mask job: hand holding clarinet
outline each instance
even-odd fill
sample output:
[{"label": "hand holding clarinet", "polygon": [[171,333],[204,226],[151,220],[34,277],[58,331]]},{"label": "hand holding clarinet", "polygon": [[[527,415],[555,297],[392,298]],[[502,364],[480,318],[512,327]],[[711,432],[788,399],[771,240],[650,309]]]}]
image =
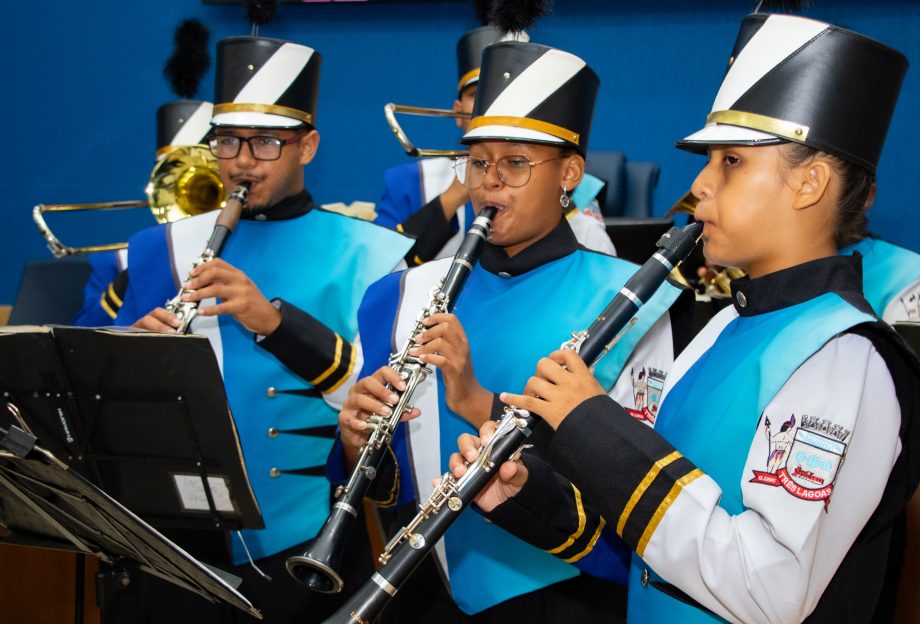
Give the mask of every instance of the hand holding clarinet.
[{"label": "hand holding clarinet", "polygon": [[[534,375],[528,381],[522,394],[501,393],[500,399],[505,403],[538,415],[555,430],[578,405],[590,398],[606,394],[587,365],[575,351],[570,349],[560,349],[539,361]],[[488,512],[517,494],[522,489],[528,478],[527,466],[517,457],[500,465],[497,475],[474,501],[483,511]],[[450,472],[459,479],[466,471],[468,463],[475,461],[482,446],[489,444],[498,423],[490,420],[480,428],[479,437],[468,434],[461,435],[458,439],[459,452],[451,455],[449,462]]]}]

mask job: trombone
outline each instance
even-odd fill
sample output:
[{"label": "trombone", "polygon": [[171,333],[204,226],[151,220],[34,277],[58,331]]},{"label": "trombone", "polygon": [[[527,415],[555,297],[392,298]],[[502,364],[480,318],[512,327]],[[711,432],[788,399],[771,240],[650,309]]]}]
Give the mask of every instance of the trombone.
[{"label": "trombone", "polygon": [[78,204],[38,204],[33,209],[33,219],[53,256],[57,258],[79,254],[118,250],[128,247],[126,242],[75,247],[64,244],[51,230],[42,215],[47,212],[64,212],[98,210],[119,210],[132,208],[149,207],[157,223],[165,223],[217,209],[223,204],[225,191],[217,171],[216,158],[202,145],[175,147],[158,160],[152,172],[145,190],[147,200],[124,201]]},{"label": "trombone", "polygon": [[471,119],[471,114],[450,110],[400,105],[389,103],[384,106],[384,113],[388,124],[397,140],[409,156],[414,157],[458,157],[467,155],[467,150],[446,150],[417,148],[410,140],[396,119],[396,113],[434,117],[446,117],[460,119]]}]

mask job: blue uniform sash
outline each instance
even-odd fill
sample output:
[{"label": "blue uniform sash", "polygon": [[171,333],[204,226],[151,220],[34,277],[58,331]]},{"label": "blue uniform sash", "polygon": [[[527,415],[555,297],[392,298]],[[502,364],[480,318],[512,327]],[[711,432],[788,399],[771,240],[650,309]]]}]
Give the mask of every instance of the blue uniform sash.
[{"label": "blue uniform sash", "polygon": [[920,281],[920,254],[883,241],[879,239],[865,239],[856,244],[841,250],[838,255],[850,255],[857,250],[863,255],[863,284],[864,296],[878,315],[882,316],[890,302],[900,293],[911,284]]},{"label": "blue uniform sash", "polygon": [[[120,326],[130,325],[157,307],[163,307],[166,302],[178,292],[180,278],[173,275],[173,267],[167,235],[171,224],[163,224],[141,230],[129,238],[128,257],[129,271],[129,282],[122,306],[118,312],[114,324]],[[195,218],[213,225],[217,215],[207,213]],[[208,234],[204,233],[199,252],[205,248]],[[130,279],[132,275],[136,276],[134,280]]]},{"label": "blue uniform sash", "polygon": [[[221,363],[227,395],[237,427],[250,482],[259,503],[266,529],[242,532],[253,558],[267,557],[313,537],[329,513],[329,487],[323,468],[333,441],[329,438],[283,434],[270,438],[269,428],[284,430],[336,425],[338,415],[321,398],[281,395],[269,399],[265,390],[271,386],[287,389],[306,388],[310,386],[255,343],[253,334],[241,326],[232,316],[221,315],[212,342]],[[390,271],[411,247],[412,241],[396,232],[338,214],[315,209],[300,217],[276,221],[240,221],[221,255],[227,262],[245,272],[268,299],[278,297],[304,310],[349,341],[357,333],[357,309],[366,287]],[[157,273],[143,282],[142,305],[154,307],[174,295],[176,290],[170,270],[156,267]],[[132,247],[131,280],[141,282],[136,267],[151,264],[139,258],[163,261],[167,237],[152,233],[144,238],[152,245]],[[233,539],[234,563],[244,563],[247,559],[238,541]],[[315,468],[315,475],[286,474],[282,471]],[[208,223],[203,221],[202,250],[210,232]]]},{"label": "blue uniform sash", "polygon": [[[474,368],[478,381],[490,391],[522,391],[539,358],[558,348],[574,331],[587,328],[636,268],[633,264],[606,255],[580,250],[517,277],[501,277],[476,266],[462,292],[454,311],[462,323],[469,339]],[[463,612],[473,614],[517,596],[577,575],[576,568],[514,537],[474,513],[463,513],[446,534],[443,545],[452,596]],[[612,387],[637,343],[677,298],[680,290],[666,283],[642,309],[637,322],[599,364],[595,372],[604,387]],[[477,432],[464,419],[447,408],[440,374],[437,383],[438,419],[421,427],[440,426],[439,448],[422,447],[411,441],[412,464],[419,465],[419,455],[440,454],[433,462],[446,472],[449,455],[456,450],[457,435]],[[404,435],[393,439],[397,457],[406,458]],[[411,490],[406,482],[407,466],[402,466],[400,494]],[[436,474],[416,474],[418,482],[428,484]],[[404,288],[428,288],[431,284],[415,284],[406,279]],[[417,310],[405,310],[403,314],[415,314]]]},{"label": "blue uniform sash", "polygon": [[[719,484],[723,492],[720,504],[729,514],[736,515],[744,511],[741,483],[751,441],[761,414],[799,366],[836,335],[858,324],[876,320],[870,315],[859,311],[836,294],[828,293],[797,305],[761,315],[735,318],[725,327],[714,343],[676,383],[663,400],[655,429],[688,459]],[[680,601],[651,586],[643,587],[640,581],[641,571],[648,565],[634,554],[630,575],[628,606],[629,624],[671,622],[714,622],[722,619]],[[653,581],[661,578],[651,573]]]}]

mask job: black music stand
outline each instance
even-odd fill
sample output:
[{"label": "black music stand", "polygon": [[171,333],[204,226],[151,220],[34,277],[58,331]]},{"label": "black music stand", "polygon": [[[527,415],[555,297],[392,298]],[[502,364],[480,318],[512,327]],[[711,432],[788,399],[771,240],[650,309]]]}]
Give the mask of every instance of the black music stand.
[{"label": "black music stand", "polygon": [[0,541],[10,543],[94,555],[118,569],[125,565],[131,565],[196,593],[213,602],[222,600],[261,620],[261,614],[222,577],[197,561],[113,499],[66,466],[51,453],[37,444],[35,436],[15,426],[0,428],[0,522],[7,528]]},{"label": "black music stand", "polygon": [[201,336],[181,336],[112,328],[34,327],[0,327],[0,396],[21,412],[21,422],[0,408],[0,426],[18,425],[35,433],[43,446],[81,475],[157,528],[238,530],[265,526],[244,468],[241,448],[227,402],[218,365],[209,341]]}]

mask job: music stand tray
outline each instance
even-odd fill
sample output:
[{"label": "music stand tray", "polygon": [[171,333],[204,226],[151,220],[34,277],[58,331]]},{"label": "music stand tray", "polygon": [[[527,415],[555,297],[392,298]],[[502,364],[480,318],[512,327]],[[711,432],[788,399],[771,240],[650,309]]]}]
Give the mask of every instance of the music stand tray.
[{"label": "music stand tray", "polygon": [[5,542],[95,555],[104,561],[116,566],[127,563],[198,594],[212,602],[222,600],[261,620],[261,613],[227,582],[163,536],[153,528],[56,458],[51,452],[35,444],[34,436],[16,427],[0,428],[0,522],[7,528],[0,541]]},{"label": "music stand tray", "polygon": [[217,360],[208,340],[202,336],[161,334],[129,329],[19,326],[0,329],[0,426],[16,425],[33,433],[54,456],[153,526],[160,528],[236,530],[242,528],[262,528],[264,524],[246,473],[240,443],[227,401]]}]

